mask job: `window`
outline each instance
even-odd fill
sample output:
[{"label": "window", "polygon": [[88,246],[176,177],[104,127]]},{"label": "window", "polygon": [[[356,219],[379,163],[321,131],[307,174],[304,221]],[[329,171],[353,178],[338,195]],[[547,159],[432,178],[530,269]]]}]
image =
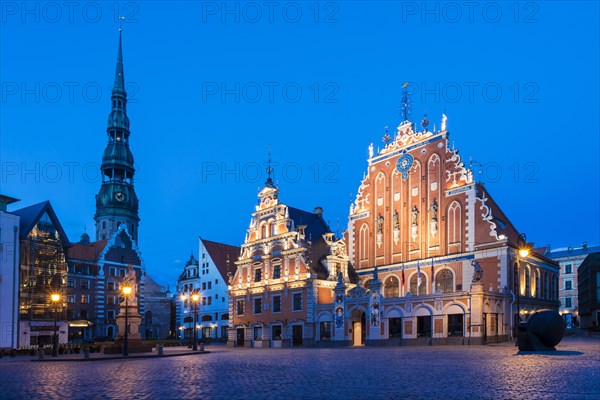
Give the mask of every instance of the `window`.
[{"label": "window", "polygon": [[218,279],[215,279],[215,285],[219,284],[218,283]]},{"label": "window", "polygon": [[388,298],[399,297],[399,282],[397,278],[395,276],[391,276],[385,281],[384,288],[384,297]]},{"label": "window", "polygon": [[91,303],[90,302],[90,296],[88,295],[81,295],[80,299],[80,303],[85,304]]},{"label": "window", "polygon": [[256,268],[254,272],[255,272],[254,277],[254,282],[260,282],[262,279],[262,269],[260,268]]},{"label": "window", "polygon": [[90,280],[86,279],[82,279],[81,282],[81,289],[90,289]]},{"label": "window", "polygon": [[203,296],[201,302],[202,300],[202,305],[205,306],[206,304],[206,298],[207,297]]},{"label": "window", "polygon": [[119,273],[120,275],[120,277],[125,277],[126,273],[125,269],[120,269]]},{"label": "window", "polygon": [[218,299],[218,296],[220,295],[216,294],[215,295],[215,299]]},{"label": "window", "polygon": [[463,336],[463,324],[464,314],[448,314],[448,336]]},{"label": "window", "polygon": [[73,288],[75,287],[76,283],[75,278],[69,278],[68,281],[68,287]]},{"label": "window", "polygon": [[75,295],[68,295],[67,298],[68,303],[74,303],[75,301]]},{"label": "window", "polygon": [[202,289],[203,291],[206,290],[206,282],[203,282],[202,285]]},{"label": "window", "polygon": [[279,265],[274,265],[273,270],[273,279],[280,279],[281,277],[281,265],[277,264]]},{"label": "window", "polygon": [[244,300],[238,300],[236,304],[236,314],[239,316],[243,316],[245,313],[245,307]]},{"label": "window", "polygon": [[71,264],[69,264],[68,267],[68,272],[70,273],[74,273],[76,272],[75,267],[75,265]]},{"label": "window", "polygon": [[110,267],[109,270],[109,276],[114,277],[116,277],[116,268],[114,267]]},{"label": "window", "polygon": [[113,281],[108,281],[107,284],[107,288],[112,291],[116,290],[116,283]]},{"label": "window", "polygon": [[272,301],[272,312],[275,313],[280,313],[281,311],[281,296],[279,295],[275,295],[277,296],[273,296]]},{"label": "window", "polygon": [[212,299],[213,298],[209,296],[208,298],[207,296],[207,304],[210,305],[211,305]]},{"label": "window", "polygon": [[111,320],[115,319],[115,311],[113,310],[108,310],[107,313],[107,319]]},{"label": "window", "polygon": [[320,322],[319,326],[320,332],[320,340],[324,341],[329,340],[331,340],[331,322],[327,321],[323,321],[325,322]]},{"label": "window", "polygon": [[572,290],[572,281],[570,280],[565,280],[565,290]]},{"label": "window", "polygon": [[431,316],[418,316],[417,319],[417,336],[420,337],[431,337]]},{"label": "window", "polygon": [[292,311],[298,311],[302,310],[302,293],[295,293],[293,294],[292,303]]},{"label": "window", "polygon": [[208,288],[210,291],[211,287],[212,282],[210,280],[208,283]]},{"label": "window", "polygon": [[397,337],[402,337],[402,319],[400,318],[389,318],[389,336],[390,338]]},{"label": "window", "polygon": [[571,274],[572,272],[572,266],[571,264],[567,264],[566,266],[565,264],[565,274]]},{"label": "window", "polygon": [[112,305],[116,304],[116,297],[114,296],[107,296],[107,304]]},{"label": "window", "polygon": [[262,326],[255,326],[254,329],[254,340],[262,340]]},{"label": "window", "polygon": [[422,272],[421,275],[421,283],[417,288],[418,278],[418,274],[415,274],[411,277],[410,282],[410,291],[413,296],[416,295],[422,295],[427,294],[427,278]]},{"label": "window", "polygon": [[81,267],[81,273],[85,275],[89,275],[89,266],[85,265]]},{"label": "window", "polygon": [[254,301],[254,309],[253,313],[256,314],[262,314],[262,298],[255,298]]},{"label": "window", "polygon": [[436,288],[440,290],[443,293],[450,293],[454,291],[453,284],[453,274],[449,269],[445,269],[441,271],[436,275]]},{"label": "window", "polygon": [[282,326],[280,325],[276,325],[272,326],[272,334],[271,336],[273,340],[281,340]]},{"label": "window", "polygon": [[102,224],[102,229],[106,229],[106,221],[103,221]]},{"label": "window", "polygon": [[[449,247],[453,245],[458,245],[460,250],[461,235],[462,233],[461,211],[461,207],[458,202],[454,201],[449,207],[447,213],[447,241]],[[456,249],[454,248],[451,250],[456,251]]]},{"label": "window", "polygon": [[572,306],[572,298],[570,297],[566,297],[565,300],[565,307],[567,308],[571,308]]}]

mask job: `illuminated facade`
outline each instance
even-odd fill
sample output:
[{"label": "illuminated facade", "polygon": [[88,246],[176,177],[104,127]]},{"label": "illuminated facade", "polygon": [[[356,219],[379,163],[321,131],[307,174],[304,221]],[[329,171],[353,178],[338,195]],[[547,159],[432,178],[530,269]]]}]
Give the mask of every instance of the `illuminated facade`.
[{"label": "illuminated facade", "polygon": [[278,189],[269,177],[265,186],[259,194],[259,202],[253,214],[239,258],[235,263],[237,268],[229,283],[229,346],[240,346],[265,347],[314,346],[320,337],[332,338],[333,328],[330,320],[321,325],[316,318],[316,309],[321,304],[332,304],[338,275],[352,287],[355,280],[349,267],[348,258],[344,241],[335,237],[322,217],[322,209],[318,206],[312,213],[288,206],[280,202]]},{"label": "illuminated facade", "polygon": [[400,124],[393,138],[386,133],[384,148],[377,152],[370,145],[367,170],[360,184],[355,201],[351,204],[347,230],[342,239],[336,239],[321,217],[322,209],[309,214],[280,203],[277,189],[270,180],[259,194],[259,203],[253,215],[230,288],[230,344],[236,346],[298,346],[381,345],[474,344],[503,341],[512,337],[519,313],[522,321],[533,310],[558,307],[558,264],[532,249],[498,206],[483,185],[474,181],[470,170],[465,167],[457,151],[449,146],[449,133],[443,115],[441,130],[430,132],[425,118],[420,132],[409,120]]},{"label": "illuminated facade", "polygon": [[[422,122],[420,131],[409,120],[400,124],[393,138],[386,134],[384,148],[377,152],[370,145],[367,172],[361,182],[356,199],[351,206],[347,236],[349,255],[367,295],[346,300],[344,320],[349,321],[344,327],[346,340],[354,344],[369,342],[385,344],[466,343],[481,343],[506,340],[511,336],[519,307],[522,315],[541,308],[558,308],[558,265],[534,250],[525,257],[518,257],[518,248],[533,245],[519,242],[520,235],[483,185],[474,181],[470,170],[466,168],[457,151],[450,147],[446,116],[443,114],[440,131],[429,131],[426,117]],[[358,327],[364,331],[362,335],[355,334]],[[360,323],[367,320],[367,329]]]}]

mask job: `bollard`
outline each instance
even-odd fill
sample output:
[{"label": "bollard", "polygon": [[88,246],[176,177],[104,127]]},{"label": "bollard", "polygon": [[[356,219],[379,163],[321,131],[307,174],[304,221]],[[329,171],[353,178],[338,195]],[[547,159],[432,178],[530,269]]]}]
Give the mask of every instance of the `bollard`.
[{"label": "bollard", "polygon": [[164,347],[162,345],[158,345],[157,348],[158,356],[163,356],[163,351]]},{"label": "bollard", "polygon": [[90,350],[87,346],[85,349],[84,347],[83,356],[84,354],[84,359],[89,359],[90,357]]},{"label": "bollard", "polygon": [[44,358],[45,353],[44,349],[39,349],[38,352],[38,358],[39,360],[43,360]]}]

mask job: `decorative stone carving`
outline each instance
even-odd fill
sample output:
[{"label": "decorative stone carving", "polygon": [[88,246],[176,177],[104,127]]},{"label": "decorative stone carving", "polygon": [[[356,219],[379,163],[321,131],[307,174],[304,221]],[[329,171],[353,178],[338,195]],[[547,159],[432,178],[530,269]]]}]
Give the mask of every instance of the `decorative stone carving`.
[{"label": "decorative stone carving", "polygon": [[348,292],[347,296],[351,298],[359,298],[367,296],[367,290],[363,286],[357,285],[357,286],[350,290]]},{"label": "decorative stone carving", "polygon": [[474,259],[471,263],[471,264],[474,268],[472,283],[479,283],[482,281],[483,275],[483,270],[479,263],[475,260]]}]

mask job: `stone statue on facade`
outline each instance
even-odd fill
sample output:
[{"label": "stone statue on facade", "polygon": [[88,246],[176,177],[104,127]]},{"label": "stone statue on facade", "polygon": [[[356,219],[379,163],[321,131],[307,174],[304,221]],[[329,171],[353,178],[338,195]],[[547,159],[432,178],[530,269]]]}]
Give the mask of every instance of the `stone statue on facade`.
[{"label": "stone statue on facade", "polygon": [[411,212],[412,226],[417,226],[417,224],[418,216],[419,212],[416,205],[414,205],[412,210]]},{"label": "stone statue on facade", "polygon": [[474,260],[470,263],[474,268],[472,283],[479,283],[482,281],[483,275],[483,270],[479,262],[478,262]]}]

